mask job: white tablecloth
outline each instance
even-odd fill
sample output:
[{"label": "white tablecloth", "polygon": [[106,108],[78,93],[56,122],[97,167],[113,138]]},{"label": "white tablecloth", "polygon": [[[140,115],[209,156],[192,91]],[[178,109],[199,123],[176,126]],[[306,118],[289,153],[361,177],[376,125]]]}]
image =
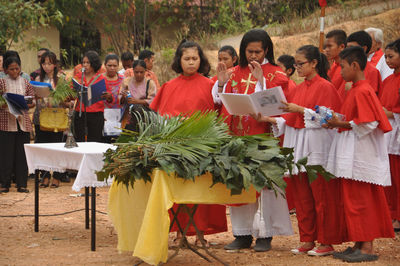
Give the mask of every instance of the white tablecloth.
[{"label": "white tablecloth", "polygon": [[111,144],[93,142],[79,142],[77,147],[68,149],[64,147],[65,143],[50,143],[24,144],[29,173],[33,173],[37,170],[42,170],[64,172],[68,169],[78,170],[78,174],[72,188],[74,191],[78,191],[82,188],[87,187],[98,187],[111,185],[113,179],[110,179],[106,182],[98,182],[95,172],[101,170],[103,166],[103,154],[108,148],[116,147]]}]

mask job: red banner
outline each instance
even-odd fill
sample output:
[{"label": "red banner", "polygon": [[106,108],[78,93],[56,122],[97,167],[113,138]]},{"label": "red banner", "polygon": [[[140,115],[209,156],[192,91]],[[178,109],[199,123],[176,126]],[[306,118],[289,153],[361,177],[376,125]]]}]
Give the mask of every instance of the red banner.
[{"label": "red banner", "polygon": [[327,1],[325,0],[319,0],[319,4],[322,8],[323,7],[327,6]]}]

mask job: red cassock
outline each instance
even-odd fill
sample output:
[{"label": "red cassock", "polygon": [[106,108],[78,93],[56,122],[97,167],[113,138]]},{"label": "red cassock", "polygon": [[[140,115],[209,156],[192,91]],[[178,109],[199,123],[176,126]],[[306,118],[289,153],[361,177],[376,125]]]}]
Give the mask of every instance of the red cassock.
[{"label": "red cassock", "polygon": [[380,60],[383,55],[384,57],[384,54],[382,50],[383,49],[380,49],[376,51],[372,57],[370,62],[375,68],[376,66]]},{"label": "red cassock", "polygon": [[[324,244],[340,244],[343,240],[343,233],[339,233],[343,227],[338,225],[342,220],[340,215],[341,211],[337,203],[338,197],[340,194],[340,183],[338,179],[333,179],[328,182],[320,175],[311,185],[305,172],[292,177],[290,182],[298,223],[301,242],[310,242],[317,241]],[[304,107],[312,109],[317,105],[329,107],[335,111],[340,110],[341,100],[333,84],[317,75],[311,80],[307,80],[297,86],[292,102]],[[287,125],[294,128],[301,129],[305,127],[304,122],[304,115],[296,113],[283,114]]]},{"label": "red cassock", "polygon": [[[156,111],[161,115],[166,115],[175,116],[181,113],[185,113],[189,114],[195,111],[203,111],[214,110],[214,104],[211,92],[213,84],[211,80],[199,74],[191,76],[180,76],[167,82],[160,88],[150,106],[150,108]],[[204,232],[204,234],[212,234],[227,231],[226,208],[224,205],[211,205],[199,204],[198,208],[194,216],[195,222],[199,230]],[[186,213],[180,213],[178,216],[179,223],[184,229],[187,224],[189,219]],[[192,225],[189,228],[187,235],[194,235],[197,233]],[[177,232],[178,228],[175,223],[171,230]],[[176,212],[178,204],[174,204],[173,208]],[[171,221],[172,216],[170,212]]]},{"label": "red cassock", "polygon": [[[384,188],[388,204],[392,219],[400,220],[400,155],[389,154],[390,167],[391,171],[391,179],[392,185]],[[400,73],[395,73],[385,79],[383,83],[383,88],[380,94],[380,100],[383,106],[388,110],[395,113],[400,113]]]},{"label": "red cassock", "polygon": [[340,64],[335,61],[334,61],[331,66],[328,72],[328,75],[332,83],[338,91],[345,82],[342,76],[341,75],[341,68]]},{"label": "red cassock", "polygon": [[[365,78],[378,96],[380,92],[380,91],[382,87],[382,81],[381,76],[379,70],[375,67],[369,62],[367,62],[366,67],[364,71]],[[345,87],[345,83],[343,83],[340,88],[339,90],[339,94],[342,98],[344,100],[346,96],[347,92]]]},{"label": "red cassock", "polygon": [[[377,238],[393,238],[394,234],[389,210],[386,201],[384,190],[382,186],[350,179],[341,178],[342,200],[339,205],[343,205],[344,219],[348,241],[371,241]],[[384,112],[381,104],[373,89],[366,80],[361,80],[354,84],[348,94],[341,108],[341,113],[345,115],[347,121],[353,121],[357,124],[366,123],[376,121],[379,123],[378,128],[385,132],[389,132],[392,128]],[[344,128],[339,131],[344,131]]]},{"label": "red cassock", "polygon": [[[226,122],[229,126],[231,131],[236,135],[242,136],[245,135],[254,135],[269,132],[267,123],[260,123],[249,116],[236,116],[230,115],[224,106],[221,108],[221,114],[226,117]],[[228,81],[225,89],[225,93],[253,94],[255,91],[257,80],[251,73],[249,67],[243,67],[236,66]],[[288,90],[288,79],[285,73],[281,69],[280,67],[268,63],[261,66],[263,70],[267,88],[272,88],[277,86],[281,86],[286,96]]]}]

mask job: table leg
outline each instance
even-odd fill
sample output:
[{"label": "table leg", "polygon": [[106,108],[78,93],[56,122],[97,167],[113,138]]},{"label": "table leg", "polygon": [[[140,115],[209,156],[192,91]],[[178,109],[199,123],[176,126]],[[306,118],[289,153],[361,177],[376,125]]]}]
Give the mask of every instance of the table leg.
[{"label": "table leg", "polygon": [[34,214],[35,218],[34,231],[37,232],[39,231],[39,175],[37,171],[35,174],[35,195],[34,193],[35,199]]},{"label": "table leg", "polygon": [[92,187],[91,190],[91,231],[91,251],[95,251],[96,249],[96,187]]},{"label": "table leg", "polygon": [[89,187],[85,187],[85,228],[88,229],[89,229]]}]

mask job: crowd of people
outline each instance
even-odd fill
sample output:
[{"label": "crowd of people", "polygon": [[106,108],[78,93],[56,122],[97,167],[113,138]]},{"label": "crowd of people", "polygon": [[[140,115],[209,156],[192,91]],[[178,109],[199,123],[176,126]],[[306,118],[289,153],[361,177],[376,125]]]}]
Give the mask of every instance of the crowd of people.
[{"label": "crowd of people", "polygon": [[[282,55],[275,61],[274,46],[268,32],[258,29],[250,30],[243,36],[238,54],[232,46],[222,46],[218,53],[217,76],[210,77],[210,63],[198,43],[184,40],[177,48],[171,67],[179,76],[160,86],[153,69],[155,53],[148,50],[141,51],[136,61],[132,53],[126,52],[121,55],[107,54],[103,64],[97,52],[89,51],[84,54],[81,64],[74,68],[74,78],[87,86],[105,79],[106,91],[102,96],[103,100],[88,106],[76,99],[70,99],[59,105],[74,109],[74,134],[77,141],[113,142],[114,137],[104,136],[104,114],[107,109],[122,109],[133,106],[171,116],[198,111],[218,110],[225,120],[232,134],[243,136],[264,133],[270,133],[280,138],[282,147],[294,148],[294,161],[308,157],[308,165],[321,165],[336,177],[328,181],[319,175],[311,184],[305,169],[294,169],[294,175],[285,178],[287,185],[285,198],[266,188],[260,192],[256,203],[229,207],[235,240],[223,248],[230,250],[250,248],[255,237],[254,251],[263,252],[271,249],[274,235],[293,235],[289,211],[295,208],[301,245],[292,249],[291,253],[318,256],[331,255],[335,258],[350,262],[373,261],[378,259],[373,248],[373,241],[378,238],[394,238],[394,232],[400,229],[400,38],[384,46],[382,30],[373,27],[347,35],[343,30],[332,30],[326,36],[323,52],[313,45],[300,46],[294,55]],[[0,107],[1,192],[8,192],[14,176],[18,192],[27,192],[27,169],[23,145],[30,141],[29,132],[35,129],[35,142],[61,142],[63,133],[42,131],[38,119],[42,108],[52,104],[51,99],[37,98],[28,106],[35,109],[33,120],[26,114],[17,118],[10,113],[6,105]],[[38,51],[39,68],[29,76],[21,71],[21,61],[16,51],[7,51],[3,56],[3,71],[0,75],[0,94],[10,92],[28,96],[35,96],[29,80],[48,82],[55,88],[59,79],[64,78],[54,53],[44,48]],[[252,114],[241,116],[230,115],[219,97],[219,92],[249,94],[277,86],[282,88],[287,100],[282,103],[283,115],[275,117]],[[194,217],[200,231],[199,240],[205,241],[204,235],[227,231],[226,207],[221,205],[200,205]],[[333,115],[325,120],[318,118],[317,106],[329,108]],[[333,246],[346,242],[355,242],[353,246],[337,253]],[[49,187],[50,172],[40,171],[43,187]],[[62,173],[54,172],[51,187],[58,187]],[[291,78],[296,71],[304,81],[297,85]],[[189,217],[180,213],[180,225],[186,224]],[[87,126],[82,116],[76,115],[81,111],[87,114]],[[197,234],[191,225],[187,235]],[[261,215],[263,223],[256,223],[256,216]],[[131,125],[129,117],[123,127]],[[123,68],[119,71],[120,59]],[[171,231],[179,231],[174,226]]]}]

